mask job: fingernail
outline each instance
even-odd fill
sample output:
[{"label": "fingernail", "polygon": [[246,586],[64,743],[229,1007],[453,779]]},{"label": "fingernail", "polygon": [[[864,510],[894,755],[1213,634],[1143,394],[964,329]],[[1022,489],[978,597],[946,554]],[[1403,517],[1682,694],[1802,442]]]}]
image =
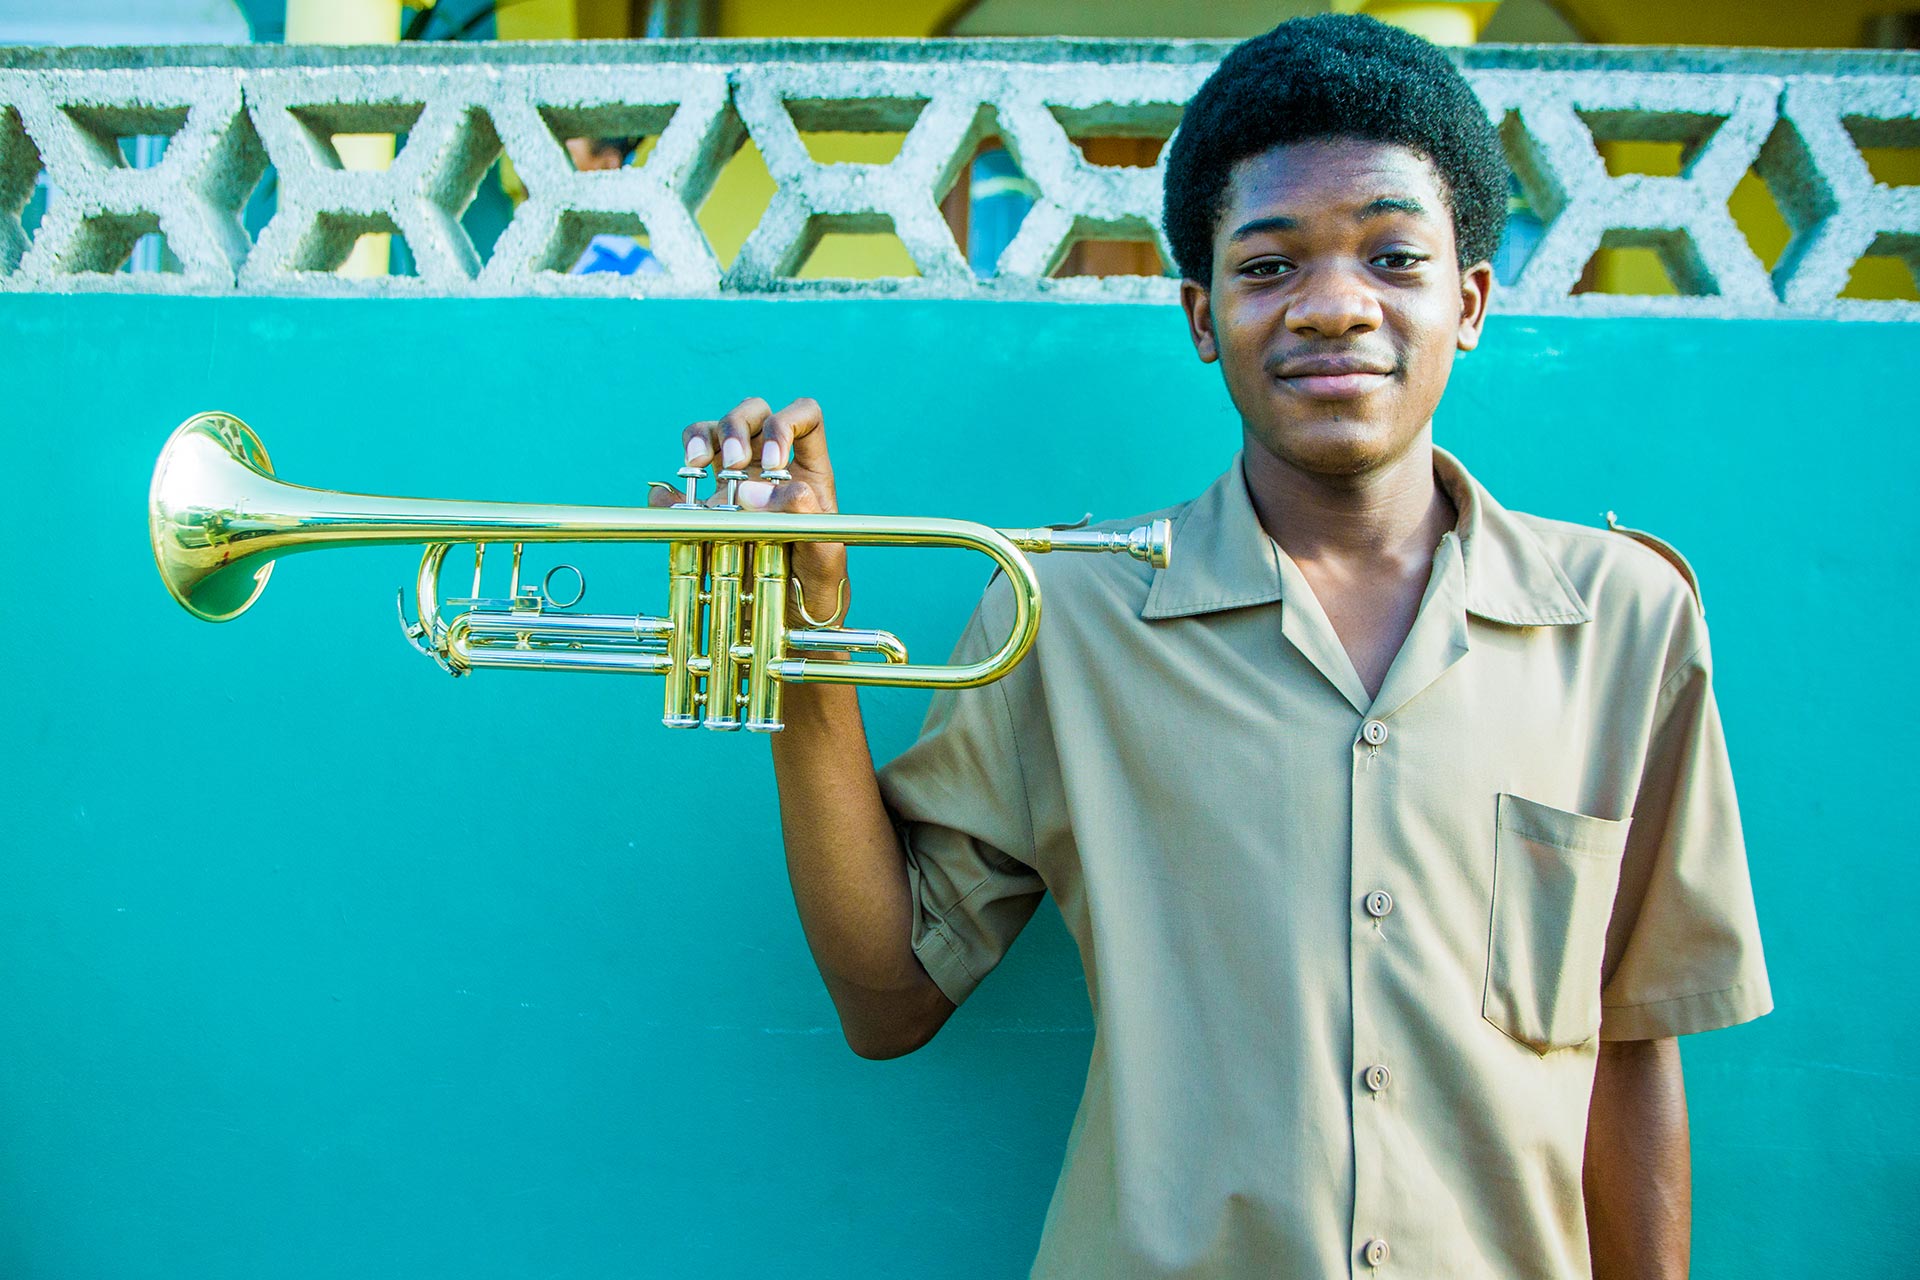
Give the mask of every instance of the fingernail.
[{"label": "fingernail", "polygon": [[779,469],[781,463],[781,452],[779,444],[774,441],[769,441],[764,445],[762,465],[764,469],[771,470]]},{"label": "fingernail", "polygon": [[737,438],[729,437],[722,444],[722,462],[728,468],[737,468],[744,463],[748,455],[747,446]]},{"label": "fingernail", "polygon": [[742,507],[752,509],[764,509],[770,500],[774,486],[766,482],[754,480],[741,482],[737,491],[737,500]]},{"label": "fingernail", "polygon": [[711,449],[704,437],[696,436],[687,441],[685,451],[687,465],[703,465],[711,458]]}]

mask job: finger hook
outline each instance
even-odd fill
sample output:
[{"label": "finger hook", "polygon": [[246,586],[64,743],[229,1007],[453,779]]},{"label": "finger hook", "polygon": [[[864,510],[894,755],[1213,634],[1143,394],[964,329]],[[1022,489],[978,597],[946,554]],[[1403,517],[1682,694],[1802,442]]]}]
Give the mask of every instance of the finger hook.
[{"label": "finger hook", "polygon": [[790,588],[794,596],[796,605],[803,620],[811,627],[817,629],[838,626],[843,620],[848,603],[847,595],[849,587],[848,580],[843,576],[836,589],[836,607],[827,620],[816,619],[808,610],[804,597],[804,590],[798,578],[789,578]]}]

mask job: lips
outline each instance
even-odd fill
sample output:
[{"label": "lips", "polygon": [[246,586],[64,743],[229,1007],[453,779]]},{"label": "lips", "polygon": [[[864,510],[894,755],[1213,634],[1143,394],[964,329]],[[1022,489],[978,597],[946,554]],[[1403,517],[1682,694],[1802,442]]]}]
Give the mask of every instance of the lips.
[{"label": "lips", "polygon": [[1292,391],[1312,399],[1335,400],[1354,399],[1371,393],[1383,387],[1391,376],[1391,366],[1359,356],[1323,356],[1298,358],[1281,364],[1276,374],[1277,379]]}]

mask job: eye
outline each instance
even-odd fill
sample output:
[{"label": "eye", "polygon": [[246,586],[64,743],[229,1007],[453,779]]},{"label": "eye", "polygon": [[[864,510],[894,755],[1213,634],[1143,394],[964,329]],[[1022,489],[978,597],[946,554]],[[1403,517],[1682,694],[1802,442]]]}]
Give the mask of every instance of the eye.
[{"label": "eye", "polygon": [[1291,264],[1284,259],[1272,257],[1262,257],[1243,264],[1240,270],[1242,275],[1258,278],[1272,278],[1291,268]]},{"label": "eye", "polygon": [[1373,261],[1392,271],[1407,271],[1428,260],[1428,256],[1408,250],[1389,250],[1374,256]]}]

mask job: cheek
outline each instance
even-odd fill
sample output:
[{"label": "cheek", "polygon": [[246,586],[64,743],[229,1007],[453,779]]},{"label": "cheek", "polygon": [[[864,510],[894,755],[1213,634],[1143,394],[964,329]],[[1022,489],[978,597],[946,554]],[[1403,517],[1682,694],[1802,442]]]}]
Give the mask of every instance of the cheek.
[{"label": "cheek", "polygon": [[1403,315],[1406,353],[1410,378],[1418,380],[1435,376],[1444,378],[1451,366],[1459,335],[1459,318],[1453,299],[1423,299],[1417,307],[1409,308]]},{"label": "cheek", "polygon": [[1279,307],[1276,301],[1236,299],[1225,309],[1214,313],[1214,331],[1221,358],[1235,363],[1263,364],[1273,343],[1273,335],[1280,326]]}]

